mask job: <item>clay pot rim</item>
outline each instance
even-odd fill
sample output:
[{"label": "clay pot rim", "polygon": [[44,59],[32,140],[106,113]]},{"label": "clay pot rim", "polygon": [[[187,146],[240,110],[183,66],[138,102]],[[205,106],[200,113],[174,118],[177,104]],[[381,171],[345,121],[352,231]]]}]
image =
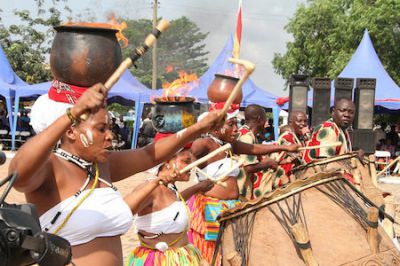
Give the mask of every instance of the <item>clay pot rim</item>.
[{"label": "clay pot rim", "polygon": [[60,25],[53,28],[58,32],[94,32],[103,32],[116,33],[119,31],[116,29],[100,27],[96,27],[75,25]]},{"label": "clay pot rim", "polygon": [[[176,105],[192,103],[196,100],[195,99],[194,97],[182,96],[175,96],[181,98],[183,97],[183,100],[177,101],[176,100],[170,101],[164,101],[161,99],[166,98],[162,96],[160,97],[154,98],[153,100],[156,104],[163,105],[170,105],[174,104]],[[176,97],[174,96],[168,96],[169,100],[170,98],[174,99]]]},{"label": "clay pot rim", "polygon": [[230,79],[235,81],[239,81],[239,78],[237,78],[232,76],[221,74],[215,74],[215,77],[225,78],[226,79]]}]

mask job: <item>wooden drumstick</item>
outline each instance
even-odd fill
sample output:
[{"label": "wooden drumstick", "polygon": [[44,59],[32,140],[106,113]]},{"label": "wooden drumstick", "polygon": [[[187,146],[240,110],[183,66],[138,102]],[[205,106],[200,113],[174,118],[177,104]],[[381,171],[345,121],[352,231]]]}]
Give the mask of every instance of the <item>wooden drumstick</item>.
[{"label": "wooden drumstick", "polygon": [[[104,84],[108,92],[112,87],[120,78],[125,71],[127,69],[133,65],[137,59],[141,57],[149,48],[153,46],[155,42],[162,32],[164,32],[170,25],[170,21],[162,19],[158,24],[154,30],[147,36],[143,44],[135,49],[133,53],[127,58],[123,61],[110,77]],[[80,120],[85,120],[88,118],[88,114],[86,113],[80,116]]]},{"label": "wooden drumstick", "polygon": [[213,151],[207,155],[193,162],[185,167],[179,171],[179,175],[180,174],[184,173],[201,164],[205,162],[219,153],[225,151],[229,149],[231,149],[231,144],[228,143],[224,145]]},{"label": "wooden drumstick", "polygon": [[255,65],[251,62],[245,60],[233,58],[229,58],[229,61],[236,64],[242,65],[245,69],[244,75],[243,76],[238,82],[233,89],[225,103],[223,108],[221,113],[225,114],[230,107],[232,103],[237,96],[240,91],[243,84],[255,69]]},{"label": "wooden drumstick", "polygon": [[313,146],[299,147],[298,149],[299,151],[304,150],[314,149],[321,148],[331,147],[338,146],[342,144],[342,142],[332,142],[334,143],[329,143],[318,145]]}]

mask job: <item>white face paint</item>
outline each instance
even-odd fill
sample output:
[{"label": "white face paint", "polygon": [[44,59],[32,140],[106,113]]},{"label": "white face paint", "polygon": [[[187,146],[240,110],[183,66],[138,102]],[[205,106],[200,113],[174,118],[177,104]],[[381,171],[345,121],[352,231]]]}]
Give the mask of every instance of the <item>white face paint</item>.
[{"label": "white face paint", "polygon": [[93,143],[93,134],[91,130],[89,129],[86,130],[86,135],[88,142],[89,145],[92,145]]},{"label": "white face paint", "polygon": [[186,128],[185,128],[181,130],[176,133],[178,138],[181,138],[183,134],[186,130]]},{"label": "white face paint", "polygon": [[80,137],[81,142],[85,148],[89,147],[88,141],[87,137],[83,134],[81,132]]}]

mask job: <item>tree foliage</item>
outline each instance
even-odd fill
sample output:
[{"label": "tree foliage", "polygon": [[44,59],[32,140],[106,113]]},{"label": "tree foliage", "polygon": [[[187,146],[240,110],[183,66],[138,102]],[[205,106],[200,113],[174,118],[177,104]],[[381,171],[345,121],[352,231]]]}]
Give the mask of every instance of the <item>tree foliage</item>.
[{"label": "tree foliage", "polygon": [[[206,57],[208,53],[205,49],[204,41],[208,34],[201,32],[197,25],[186,17],[182,17],[171,21],[171,25],[166,33],[162,35],[157,43],[158,59],[158,63],[157,88],[160,88],[163,82],[170,82],[178,77],[178,71],[182,70],[189,73],[195,73],[199,76],[205,72],[207,68]],[[128,38],[129,42],[128,46],[123,51],[125,57],[129,55],[134,49],[142,43],[147,35],[152,29],[152,22],[148,19],[141,19],[137,20],[126,20],[128,28],[122,32]],[[151,88],[152,76],[152,53],[148,51],[137,63],[138,69],[132,69],[133,74],[143,83],[147,86]]]},{"label": "tree foliage", "polygon": [[[49,65],[44,63],[48,60],[52,40],[55,33],[53,27],[59,24],[67,16],[67,20],[80,21],[97,21],[92,12],[72,15],[72,11],[65,5],[66,0],[36,0],[37,14],[33,16],[28,10],[14,10],[14,14],[19,18],[21,24],[5,27],[1,19],[1,8],[0,12],[0,43],[5,51],[12,67],[20,78],[30,83],[36,83],[51,80]],[[171,82],[179,76],[177,71],[182,70],[199,75],[203,74],[207,67],[205,46],[204,41],[209,33],[202,33],[195,23],[184,16],[172,21],[167,34],[163,34],[157,44],[158,54],[158,88],[165,81]],[[139,19],[137,20],[127,20],[128,27],[123,33],[129,38],[129,45],[123,51],[124,57],[128,56],[133,50],[143,42],[148,33],[152,32],[152,22],[148,19]],[[138,77],[141,82],[150,87],[152,79],[152,53],[148,52],[144,57],[137,61],[138,69],[132,69],[133,74]],[[45,3],[51,1],[50,8],[44,9]],[[168,65],[173,67],[166,71]],[[68,11],[62,14],[60,10]]]},{"label": "tree foliage", "polygon": [[293,35],[294,40],[287,43],[287,52],[283,54],[275,54],[273,61],[275,71],[287,80],[291,74],[300,73],[323,77],[335,78],[347,64],[362,38],[364,30],[368,29],[377,53],[390,76],[399,84],[400,80],[400,51],[399,47],[400,39],[400,1],[396,0],[309,0],[306,5],[301,4],[285,28],[287,32]]},{"label": "tree foliage", "polygon": [[[51,80],[51,75],[49,66],[45,64],[46,60],[46,55],[48,55],[50,50],[51,40],[54,35],[53,26],[60,24],[61,10],[58,5],[63,0],[52,0],[52,6],[46,10],[44,7],[45,0],[36,0],[37,8],[37,12],[36,17],[32,16],[28,10],[14,10],[14,15],[20,19],[21,25],[12,25],[5,27],[0,18],[0,43],[5,51],[11,65],[14,70],[19,77],[29,83],[36,83]],[[63,9],[67,11],[71,11],[64,4]]]}]

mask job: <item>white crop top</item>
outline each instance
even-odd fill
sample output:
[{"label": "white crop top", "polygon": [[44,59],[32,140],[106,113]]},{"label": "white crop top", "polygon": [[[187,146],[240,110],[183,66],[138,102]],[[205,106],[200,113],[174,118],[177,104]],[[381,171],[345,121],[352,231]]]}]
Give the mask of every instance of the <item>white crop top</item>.
[{"label": "white crop top", "polygon": [[167,207],[155,212],[140,216],[135,217],[135,223],[137,230],[143,231],[154,234],[164,234],[181,233],[186,229],[188,222],[189,217],[187,211],[185,204],[181,201],[176,201]]},{"label": "white crop top", "polygon": [[[133,217],[130,209],[121,196],[119,192],[108,187],[106,188],[95,188],[92,192],[75,211],[65,225],[57,234],[62,237],[68,240],[72,246],[86,243],[98,237],[104,237],[121,235],[128,231],[132,224]],[[76,204],[90,190],[84,190],[78,197],[72,196],[61,202],[40,216],[40,223],[43,231],[46,227],[50,233],[54,232],[62,223],[71,210]],[[58,211],[62,212],[54,224],[50,224]]]},{"label": "white crop top", "polygon": [[[239,175],[240,171],[240,164],[235,160],[231,159],[227,157],[220,160],[213,162],[209,164],[201,170],[207,174],[209,176],[215,180],[220,179],[227,176],[231,176],[236,177]],[[205,177],[201,172],[196,172],[196,175],[198,179],[198,181],[202,181],[207,179],[206,175]]]}]

